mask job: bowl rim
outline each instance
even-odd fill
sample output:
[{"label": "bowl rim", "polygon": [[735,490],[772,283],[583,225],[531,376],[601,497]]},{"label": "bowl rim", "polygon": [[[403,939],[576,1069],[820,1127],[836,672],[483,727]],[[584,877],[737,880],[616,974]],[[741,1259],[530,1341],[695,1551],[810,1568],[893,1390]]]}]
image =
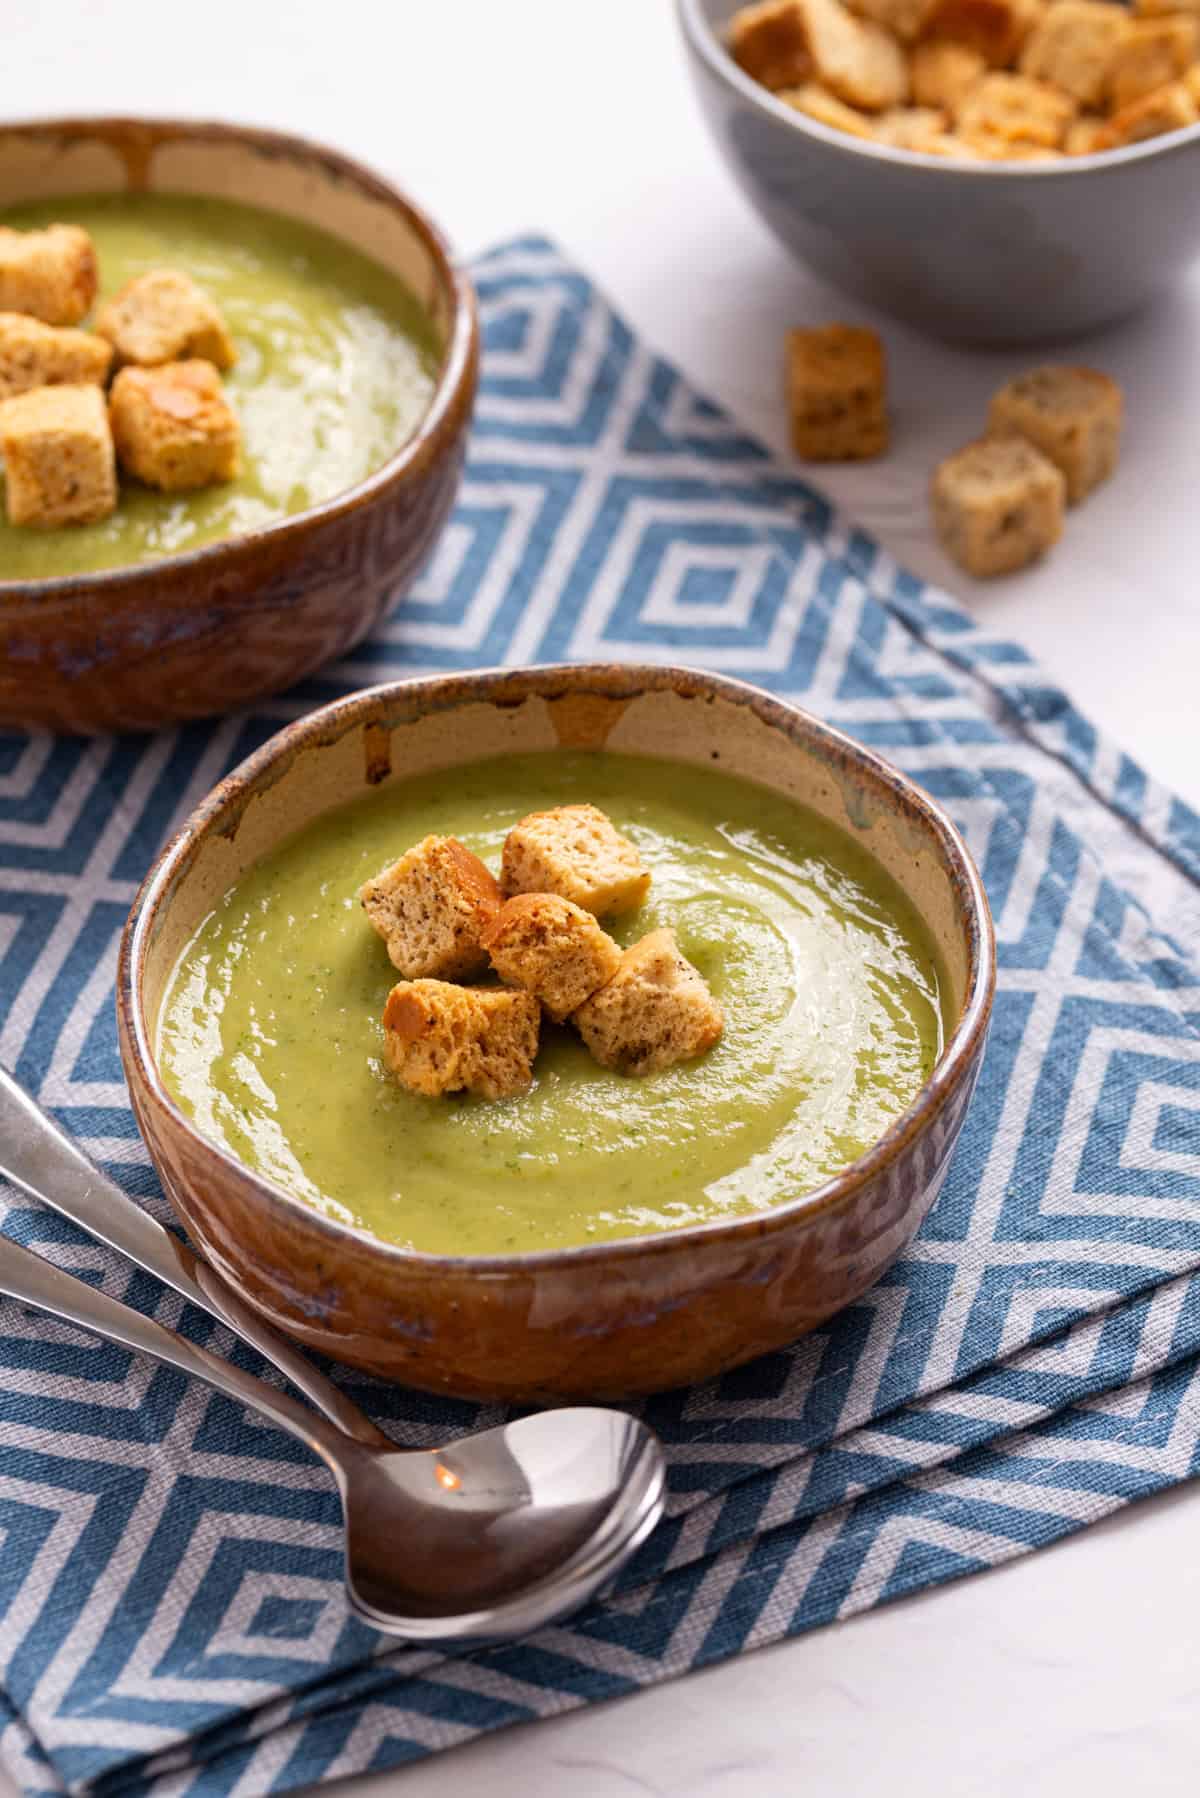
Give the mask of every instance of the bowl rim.
[{"label": "bowl rim", "polygon": [[948,178],[1059,180],[1104,174],[1105,170],[1186,151],[1200,136],[1200,123],[1120,148],[1064,158],[1058,163],[994,162],[962,157],[939,156],[852,137],[790,108],[737,67],[703,8],[703,0],[675,0],[676,15],[685,41],[725,87],[752,104],[766,116],[794,130],[801,137],[808,136],[863,160],[918,167]]},{"label": "bowl rim", "polygon": [[[155,1107],[268,1208],[279,1208],[333,1243],[358,1242],[372,1254],[427,1274],[503,1278],[594,1262],[629,1265],[735,1238],[769,1235],[839,1206],[886,1169],[930,1125],[971,1070],[989,1023],[995,987],[995,933],[984,884],[964,840],[942,807],[904,772],[823,720],[749,683],[683,665],[554,663],[380,683],[331,702],[284,726],[212,789],[153,862],[140,886],[121,936],[116,991],[123,1059],[130,1089]],[[143,1001],[142,978],[150,930],[205,836],[240,817],[260,781],[274,786],[302,752],[338,741],[357,726],[407,720],[473,703],[512,704],[534,697],[559,698],[579,689],[622,700],[661,690],[713,698],[748,708],[771,729],[818,744],[899,794],[929,830],[963,898],[968,970],[962,1010],[931,1073],[911,1103],[865,1153],[817,1187],[762,1210],[638,1236],[504,1255],[446,1255],[404,1247],[319,1210],[241,1161],[227,1147],[206,1137],[176,1104],[161,1078]]]},{"label": "bowl rim", "polygon": [[145,114],[76,114],[0,121],[0,141],[24,135],[102,139],[122,131],[148,133],[156,142],[189,139],[231,141],[274,154],[318,162],[368,195],[399,211],[432,258],[437,280],[451,305],[449,327],[430,400],[411,435],[381,465],[358,482],[301,511],[199,547],[149,561],[91,571],[23,580],[0,580],[0,604],[23,600],[69,599],[98,591],[113,599],[149,580],[171,579],[177,570],[210,569],[215,575],[234,553],[266,544],[287,550],[288,542],[349,513],[402,483],[437,445],[461,392],[469,385],[477,357],[478,331],[477,300],[472,282],[454,258],[444,232],[427,210],[387,177],[359,159],[308,135],[235,121],[190,116],[168,117]]}]

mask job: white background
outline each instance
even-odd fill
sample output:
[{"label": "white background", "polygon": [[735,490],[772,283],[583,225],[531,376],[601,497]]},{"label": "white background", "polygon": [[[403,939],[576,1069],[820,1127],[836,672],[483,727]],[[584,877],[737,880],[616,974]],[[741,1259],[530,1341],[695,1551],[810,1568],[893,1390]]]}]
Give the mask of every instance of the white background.
[{"label": "white background", "polygon": [[[131,110],[239,118],[309,132],[357,153],[412,189],[466,255],[503,235],[536,229],[553,235],[596,276],[636,328],[766,441],[785,448],[779,369],[784,329],[833,317],[864,318],[885,330],[894,382],[894,449],[883,463],[817,471],[820,485],[905,564],[962,596],[989,628],[1026,642],[1098,721],[1155,774],[1200,805],[1198,729],[1200,436],[1200,272],[1146,316],[1088,342],[1080,354],[1124,382],[1130,411],[1125,461],[1116,479],[1069,518],[1066,539],[1040,569],[983,588],[948,566],[928,532],[924,493],[933,461],[979,431],[989,391],[1029,356],[943,349],[822,290],[791,265],[750,215],[710,147],[691,97],[669,0],[213,0],[188,8],[157,0],[2,0],[2,106],[11,116]],[[351,1784],[356,1798],[626,1798],[775,1798],[877,1790],[892,1798],[1055,1798],[1122,1793],[1135,1781],[1155,1798],[1195,1797],[1200,1777],[1200,1493],[1187,1488],[1014,1565],[611,1705],[496,1735],[403,1771]]]}]

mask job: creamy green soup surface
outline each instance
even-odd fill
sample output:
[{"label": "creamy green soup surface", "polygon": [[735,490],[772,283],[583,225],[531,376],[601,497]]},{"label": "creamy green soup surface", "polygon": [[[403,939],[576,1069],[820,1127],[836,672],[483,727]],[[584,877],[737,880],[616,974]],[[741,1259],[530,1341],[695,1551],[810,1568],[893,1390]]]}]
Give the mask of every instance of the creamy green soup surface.
[{"label": "creamy green soup surface", "polygon": [[[159,1058],[169,1089],[205,1134],[316,1207],[402,1245],[435,1253],[509,1253],[637,1235],[764,1208],[813,1188],[871,1145],[914,1097],[942,1048],[942,999],[936,956],[922,924],[897,886],[860,846],[822,820],[764,789],[715,771],[614,754],[551,753],[506,758],[396,784],[315,821],[254,868],[204,921],[179,961],[160,1013]],[[545,1025],[533,1089],[512,1099],[424,1098],[403,1090],[383,1067],[381,1009],[397,975],[356,898],[359,885],[427,833],[456,834],[496,870],[505,833],[526,812],[581,799],[600,805],[636,843],[654,878],[647,904],[609,927],[626,946],[655,926],[668,924],[725,1007],[725,1036],[705,1057],[638,1080],[598,1067],[572,1030]]]},{"label": "creamy green soup surface", "polygon": [[439,355],[436,332],[416,298],[387,270],[310,225],[236,203],[199,196],[125,194],[57,199],[0,211],[0,223],[25,230],[60,221],[85,227],[96,242],[101,280],[98,304],[133,277],[155,267],[175,267],[191,275],[222,308],[240,358],[223,379],[243,431],[243,472],[237,482],[169,495],[123,480],[116,513],[93,525],[42,530],[9,525],[0,506],[0,580],[33,580],[143,563],[256,529],[347,490],[385,462],[412,432],[431,399]]}]

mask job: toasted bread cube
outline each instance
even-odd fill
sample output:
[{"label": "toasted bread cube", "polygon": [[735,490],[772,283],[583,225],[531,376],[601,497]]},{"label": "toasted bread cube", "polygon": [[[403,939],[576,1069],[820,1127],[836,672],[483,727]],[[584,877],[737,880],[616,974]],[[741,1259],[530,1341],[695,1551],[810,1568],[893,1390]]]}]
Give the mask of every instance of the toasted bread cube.
[{"label": "toasted bread cube", "polygon": [[1005,384],[992,396],[987,427],[990,437],[1020,435],[1056,464],[1066,480],[1068,502],[1074,505],[1114,472],[1118,458],[1123,416],[1123,398],[1119,385],[1101,372],[1085,367],[1045,366],[1034,369]]},{"label": "toasted bread cube", "polygon": [[959,139],[963,153],[977,160],[1047,164],[1064,160],[1063,150],[1025,142],[986,131],[977,131]]},{"label": "toasted bread cube", "polygon": [[95,322],[95,330],[112,343],[118,368],[124,365],[153,366],[200,357],[222,370],[233,367],[237,353],[220,310],[205,291],[185,272],[165,267],[137,276],[101,307]]},{"label": "toasted bread cube", "polygon": [[5,467],[7,515],[12,525],[48,527],[95,523],[113,513],[118,499],[113,442],[102,392],[95,384],[62,385],[36,388],[0,402],[0,453]]},{"label": "toasted bread cube", "polygon": [[522,893],[507,900],[482,938],[496,972],[506,984],[521,988],[537,998],[554,1021],[562,1022],[615,974],[621,960],[621,950],[590,912],[557,894]]},{"label": "toasted bread cube", "polygon": [[409,1090],[431,1097],[463,1090],[492,1100],[526,1091],[531,1083],[540,1030],[540,1007],[529,993],[504,989],[463,987],[431,978],[397,984],[389,994],[383,1014],[385,1062],[398,1079]]},{"label": "toasted bread cube", "polygon": [[1109,119],[1104,136],[1103,148],[1120,147],[1194,125],[1200,118],[1200,97],[1193,97],[1193,91],[1185,81],[1179,81],[1154,91],[1122,108]]},{"label": "toasted bread cube", "polygon": [[877,24],[903,43],[913,43],[921,36],[934,5],[934,0],[847,0],[851,10],[861,17]]},{"label": "toasted bread cube", "polygon": [[803,114],[829,127],[856,137],[874,140],[876,135],[872,120],[868,115],[846,104],[817,83],[809,82],[798,88],[781,91],[776,97]]},{"label": "toasted bread cube", "polygon": [[1158,17],[1182,14],[1189,14],[1195,17],[1200,17],[1200,0],[1134,0],[1133,12],[1142,17]]},{"label": "toasted bread cube", "polygon": [[635,1076],[650,1074],[705,1052],[719,1040],[723,1030],[723,1012],[698,971],[681,955],[671,930],[658,928],[624,953],[616,974],[575,1013],[573,1020],[591,1053],[601,1065]]},{"label": "toasted bread cube", "polygon": [[910,56],[910,75],[913,101],[918,106],[942,109],[953,121],[957,116],[968,94],[978,82],[988,66],[982,55],[969,46],[948,41],[932,41],[916,45]]},{"label": "toasted bread cube", "polygon": [[1110,73],[1109,89],[1113,110],[1118,112],[1175,81],[1185,73],[1197,55],[1197,21],[1195,17],[1179,14],[1156,19],[1138,20],[1130,25],[1115,53]]},{"label": "toasted bread cube", "polygon": [[195,360],[147,368],[129,366],[119,371],[110,393],[110,415],[117,453],[123,470],[145,484],[169,492],[186,491],[235,479],[240,471],[240,425],[223,392],[219,376],[209,361]]},{"label": "toasted bread cube", "polygon": [[0,400],[43,386],[66,384],[104,384],[111,359],[111,346],[90,332],[49,326],[27,314],[0,311]]},{"label": "toasted bread cube", "polygon": [[947,552],[968,572],[981,578],[1012,572],[1034,561],[1061,536],[1066,495],[1066,480],[1056,465],[1022,437],[978,440],[947,458],[935,469],[931,493],[933,520],[938,535]]},{"label": "toasted bread cube", "polygon": [[498,884],[483,862],[455,838],[429,835],[360,888],[359,896],[370,924],[386,944],[390,960],[406,978],[463,979],[484,971],[489,960],[481,939],[500,911],[502,897]]},{"label": "toasted bread cube", "polygon": [[622,835],[603,812],[589,804],[570,804],[524,817],[508,834],[503,849],[501,883],[504,893],[557,893],[598,917],[630,911],[642,903],[652,880],[632,842]]},{"label": "toasted bread cube", "polygon": [[881,454],[888,444],[885,352],[879,337],[869,329],[839,324],[819,328],[793,330],[788,337],[788,388],[792,443],[798,456],[815,461],[861,459]]},{"label": "toasted bread cube", "polygon": [[984,77],[965,99],[958,118],[958,131],[969,144],[976,139],[999,140],[1045,148],[1058,148],[1077,109],[1077,101],[1054,86],[1022,75],[994,72]]},{"label": "toasted bread cube", "polygon": [[26,313],[53,326],[74,326],[85,316],[95,299],[99,270],[94,246],[88,233],[77,226],[56,224],[42,230],[19,231],[0,226],[0,311]]},{"label": "toasted bread cube", "polygon": [[1200,63],[1195,63],[1187,70],[1182,80],[1182,84],[1192,101],[1200,107]]},{"label": "toasted bread cube", "polygon": [[846,103],[871,113],[902,104],[908,97],[908,74],[905,56],[894,38],[878,26],[854,17],[839,0],[800,0],[816,76],[825,87]]},{"label": "toasted bread cube", "polygon": [[1063,147],[1067,155],[1074,156],[1093,154],[1109,147],[1108,138],[1109,120],[1102,114],[1087,113],[1080,116],[1069,125],[1064,140]]},{"label": "toasted bread cube", "polygon": [[1131,28],[1125,9],[1109,0],[1054,0],[1037,23],[1021,51],[1020,72],[1063,89],[1083,106],[1098,107],[1106,100],[1113,63]]},{"label": "toasted bread cube", "polygon": [[926,34],[930,39],[950,41],[973,48],[991,68],[1005,68],[1013,62],[1040,15],[1040,0],[936,0],[926,23]]},{"label": "toasted bread cube", "polygon": [[762,0],[761,4],[747,6],[735,13],[729,25],[727,43],[733,60],[752,78],[773,91],[793,86],[806,80],[811,68],[807,28],[798,0]]},{"label": "toasted bread cube", "polygon": [[947,115],[937,109],[925,107],[896,108],[878,116],[874,130],[877,140],[895,147],[928,154],[951,155],[961,153],[961,145],[949,133]]}]

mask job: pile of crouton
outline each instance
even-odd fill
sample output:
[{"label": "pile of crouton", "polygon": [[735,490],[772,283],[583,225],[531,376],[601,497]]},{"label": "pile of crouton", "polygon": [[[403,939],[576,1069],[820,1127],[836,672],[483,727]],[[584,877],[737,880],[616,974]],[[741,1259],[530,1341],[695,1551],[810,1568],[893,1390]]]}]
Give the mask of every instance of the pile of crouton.
[{"label": "pile of crouton", "polygon": [[[639,1077],[699,1055],[714,1045],[724,1029],[721,1009],[698,970],[681,954],[670,929],[656,929],[623,952],[598,920],[632,911],[643,903],[652,880],[635,846],[594,805],[570,804],[526,816],[510,830],[503,847],[501,881],[455,837],[428,836],[362,887],[359,899],[403,979],[388,994],[383,1014],[385,1060],[403,1087],[429,1097],[463,1091],[491,1100],[514,1095],[531,1086],[543,1017],[573,1026],[601,1066]],[[503,985],[467,984],[491,970]]]},{"label": "pile of crouton", "polygon": [[787,105],[849,135],[920,153],[995,161],[1045,162],[1112,149],[1195,124],[1200,118],[1200,22],[1194,0],[1135,0],[1131,9],[1115,0],[846,0],[763,0],[734,14],[727,41],[734,61]]},{"label": "pile of crouton", "polygon": [[[4,463],[7,517],[12,525],[49,528],[96,523],[113,513],[118,503],[118,470],[144,484],[172,493],[235,479],[240,470],[240,421],[224,396],[219,371],[233,367],[237,352],[217,305],[184,271],[153,269],[131,281],[98,311],[91,331],[78,328],[94,304],[99,284],[98,258],[89,234],[78,226],[59,224],[24,232],[0,226],[0,455]],[[117,371],[106,400],[105,387],[112,369]]]},{"label": "pile of crouton", "polygon": [[[930,483],[932,519],[943,548],[969,573],[981,578],[1014,572],[1040,558],[1062,535],[1066,507],[1076,505],[1117,469],[1125,406],[1120,385],[1098,370],[1080,366],[1044,365],[1013,378],[991,396],[984,436],[941,461]],[[839,323],[791,331],[788,338],[787,383],[792,443],[798,455],[816,461],[867,459],[883,453],[889,442],[886,356],[879,336],[868,328]]]}]

